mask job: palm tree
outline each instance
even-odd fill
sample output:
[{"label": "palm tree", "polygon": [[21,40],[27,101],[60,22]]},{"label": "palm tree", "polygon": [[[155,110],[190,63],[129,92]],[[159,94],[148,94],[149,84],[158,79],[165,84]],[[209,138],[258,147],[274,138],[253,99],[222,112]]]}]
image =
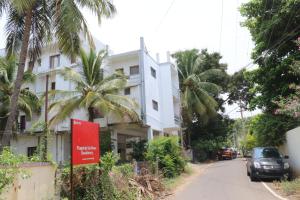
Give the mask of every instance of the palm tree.
[{"label": "palm tree", "polygon": [[182,109],[183,117],[191,120],[196,116],[194,115],[199,115],[204,118],[208,118],[215,115],[218,104],[214,98],[219,94],[220,88],[219,86],[208,81],[213,76],[218,76],[224,73],[219,69],[207,69],[201,64],[203,61],[203,57],[198,54],[198,50],[194,49],[193,50],[181,51],[174,54],[173,56],[176,60],[178,66],[179,74],[179,78],[181,94]]},{"label": "palm tree", "polygon": [[92,45],[92,40],[87,27],[86,21],[81,12],[80,8],[89,10],[96,14],[100,23],[102,17],[111,17],[115,12],[115,8],[111,1],[112,0],[91,0],[87,1],[83,0],[30,0],[32,1],[24,0],[9,1],[7,0],[0,0],[0,18],[4,12],[9,16],[6,25],[7,39],[6,49],[8,54],[19,53],[19,64],[13,92],[11,95],[11,106],[5,129],[5,133],[11,133],[12,128],[17,109],[17,105],[23,78],[26,59],[28,56],[30,59],[30,65],[29,69],[32,69],[34,61],[40,56],[41,48],[52,38],[56,38],[56,41],[60,50],[71,58],[72,62],[74,62],[76,56],[79,52],[80,42],[79,34],[82,32],[89,40]]},{"label": "palm tree", "polygon": [[[16,61],[15,57],[11,56],[12,57],[6,58],[0,57],[0,103],[0,131],[2,134],[9,114],[10,100],[12,92],[13,92],[14,84],[16,76],[16,72],[18,64]],[[25,113],[28,118],[32,117],[33,113],[39,114],[41,110],[41,106],[38,97],[34,93],[27,89],[21,89],[17,104],[17,111],[21,111]],[[22,82],[25,83],[32,83],[35,78],[33,74],[27,71],[24,76]]]},{"label": "palm tree", "polygon": [[57,114],[50,120],[50,124],[55,124],[67,118],[77,109],[85,109],[88,113],[89,121],[94,121],[96,112],[101,113],[105,115],[110,114],[122,118],[126,116],[132,120],[138,122],[139,118],[138,114],[133,109],[137,107],[137,105],[134,101],[127,97],[119,94],[120,90],[122,90],[126,87],[127,79],[128,78],[121,73],[117,73],[106,77],[103,76],[103,70],[100,68],[107,52],[101,50],[97,55],[92,48],[88,55],[81,49],[80,54],[82,64],[79,71],[66,67],[61,73],[65,80],[68,80],[75,84],[75,91],[58,91],[50,92],[50,97],[59,95],[60,96],[59,100],[55,101],[50,105],[49,110],[50,112],[54,112]]}]

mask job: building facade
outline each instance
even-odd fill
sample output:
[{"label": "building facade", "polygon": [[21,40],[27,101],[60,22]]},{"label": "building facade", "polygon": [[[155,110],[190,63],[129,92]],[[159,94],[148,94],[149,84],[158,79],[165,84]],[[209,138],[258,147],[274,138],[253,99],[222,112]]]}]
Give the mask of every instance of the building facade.
[{"label": "building facade", "polygon": [[[109,75],[118,70],[123,72],[128,78],[127,87],[121,93],[135,100],[139,105],[136,111],[140,116],[142,123],[137,123],[129,121],[124,122],[112,116],[108,116],[95,119],[95,122],[99,123],[102,131],[107,131],[111,132],[111,136],[113,151],[120,154],[121,160],[129,160],[132,150],[131,141],[150,140],[159,135],[176,135],[180,134],[180,105],[179,84],[177,67],[170,60],[170,56],[168,55],[167,62],[161,63],[150,56],[145,47],[144,39],[140,38],[140,47],[138,50],[117,54],[110,54],[104,63],[104,76]],[[23,86],[39,95],[45,94],[46,88],[46,76],[49,75],[48,84],[48,90],[73,90],[76,85],[63,79],[59,74],[60,70],[67,66],[77,69],[80,65],[80,61],[78,58],[76,63],[71,63],[70,59],[60,53],[55,43],[43,49],[41,58],[34,65],[34,72],[37,76],[35,83]],[[45,108],[43,107],[42,112],[39,116],[35,116],[29,121],[24,114],[20,113],[18,120],[20,130],[17,139],[12,139],[11,142],[12,149],[17,153],[21,153],[30,156],[34,153],[41,139],[40,133],[38,130],[32,133],[32,125],[37,122],[44,120]],[[48,151],[53,160],[59,163],[70,160],[70,118],[52,127],[54,133],[50,135],[48,140]],[[89,115],[83,110],[77,110],[72,114],[72,118],[87,120]],[[107,47],[99,41],[95,41],[97,51]],[[89,50],[88,44],[83,41],[83,49]]]}]

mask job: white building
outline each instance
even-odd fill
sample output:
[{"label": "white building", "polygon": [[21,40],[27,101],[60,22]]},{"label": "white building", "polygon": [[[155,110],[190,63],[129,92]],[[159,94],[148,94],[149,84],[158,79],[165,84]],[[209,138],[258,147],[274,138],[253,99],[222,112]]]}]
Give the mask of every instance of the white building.
[{"label": "white building", "polygon": [[[113,55],[109,55],[105,63],[104,70],[106,75],[113,73],[116,70],[122,70],[129,78],[127,88],[122,92],[134,99],[139,105],[136,111],[140,116],[142,120],[142,124],[133,123],[129,122],[125,124],[113,117],[99,118],[94,121],[100,123],[101,131],[111,131],[111,135],[113,144],[113,150],[119,153],[122,159],[130,159],[131,148],[129,142],[133,140],[139,140],[146,139],[150,140],[159,135],[178,135],[180,132],[180,102],[178,72],[176,66],[170,62],[169,54],[166,63],[160,63],[152,58],[146,50],[143,38],[140,38],[140,49],[120,54]],[[80,64],[79,58],[77,63],[71,63],[70,59],[60,53],[57,46],[53,45],[43,49],[41,58],[35,63],[34,72],[38,76],[35,84],[22,86],[28,88],[38,94],[44,94],[46,87],[46,75],[49,74],[49,81],[48,86],[49,90],[71,90],[75,86],[70,82],[65,80],[59,75],[59,71],[66,66],[70,66],[77,68]],[[29,133],[32,124],[40,120],[44,121],[44,107],[40,116],[34,116],[31,121],[27,121],[25,115],[20,114],[19,118],[20,128],[20,134],[18,134],[17,140],[12,140],[11,145],[15,152],[30,155],[34,152],[40,141],[40,133],[33,134]],[[54,127],[54,134],[50,136],[48,147],[53,160],[58,163],[69,160],[70,152],[70,120],[68,119]],[[84,120],[88,119],[87,113],[83,110],[78,110],[73,114],[72,118]],[[96,41],[97,50],[106,48],[106,46],[100,42]],[[88,52],[89,48],[88,45],[84,43],[84,47]]]}]

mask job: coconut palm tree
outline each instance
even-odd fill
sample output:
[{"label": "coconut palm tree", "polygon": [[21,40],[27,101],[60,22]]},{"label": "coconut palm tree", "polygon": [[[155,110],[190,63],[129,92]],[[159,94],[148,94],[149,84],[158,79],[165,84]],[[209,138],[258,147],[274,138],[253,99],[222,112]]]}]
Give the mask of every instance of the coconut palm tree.
[{"label": "coconut palm tree", "polygon": [[[18,64],[16,61],[15,57],[11,56],[8,58],[1,57],[0,60],[0,117],[0,131],[2,134],[9,114],[10,101],[11,95],[13,91],[17,68]],[[41,110],[41,105],[38,97],[34,93],[27,89],[21,89],[17,104],[17,111],[21,111],[25,113],[28,118],[31,118],[34,113],[39,114]],[[32,73],[28,72],[24,75],[22,82],[25,83],[32,83],[35,77]]]},{"label": "coconut palm tree", "polygon": [[208,81],[213,76],[218,76],[224,73],[219,69],[207,69],[201,64],[203,61],[203,57],[198,54],[198,50],[194,49],[193,50],[181,51],[174,54],[173,56],[176,60],[179,72],[179,78],[181,94],[182,109],[183,117],[192,120],[195,115],[199,115],[206,119],[215,115],[218,104],[214,98],[219,94],[220,88],[219,86]]},{"label": "coconut palm tree", "polygon": [[93,121],[95,118],[95,113],[101,113],[105,115],[109,114],[113,114],[114,116],[122,118],[126,116],[130,118],[133,121],[139,121],[139,116],[133,109],[137,107],[137,105],[134,101],[127,97],[119,94],[121,90],[125,89],[128,78],[121,73],[116,73],[106,77],[103,76],[102,63],[106,53],[105,51],[101,51],[97,54],[92,48],[88,54],[83,50],[80,51],[80,56],[82,64],[80,67],[79,71],[66,67],[61,73],[65,80],[68,80],[75,84],[75,91],[56,91],[50,92],[50,97],[59,95],[60,96],[59,100],[55,101],[50,105],[49,110],[50,112],[54,112],[57,114],[50,120],[50,124],[55,124],[69,117],[75,110],[82,109],[87,110],[89,121]]},{"label": "coconut palm tree", "polygon": [[79,52],[80,43],[79,34],[82,33],[88,38],[92,45],[92,40],[87,27],[86,21],[80,9],[87,9],[95,13],[100,23],[102,17],[111,17],[115,12],[115,8],[111,1],[112,0],[75,0],[18,0],[12,1],[4,0],[0,0],[0,18],[4,12],[8,16],[6,25],[7,39],[6,49],[8,54],[19,53],[19,64],[13,92],[11,95],[11,105],[8,119],[6,125],[5,132],[11,133],[12,128],[17,109],[17,105],[23,78],[26,59],[28,56],[30,59],[30,65],[29,69],[32,69],[34,61],[38,58],[41,52],[41,48],[52,38],[55,38],[59,48],[62,52],[70,57],[73,62],[74,62],[76,56]]}]

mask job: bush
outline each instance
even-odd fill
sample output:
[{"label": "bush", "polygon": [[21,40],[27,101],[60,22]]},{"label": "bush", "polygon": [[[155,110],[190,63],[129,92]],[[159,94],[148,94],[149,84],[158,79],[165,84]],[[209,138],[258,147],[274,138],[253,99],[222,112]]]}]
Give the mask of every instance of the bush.
[{"label": "bush", "polygon": [[[73,172],[73,178],[74,194],[76,197],[76,199],[84,200],[97,199],[108,199],[117,200],[117,192],[110,178],[109,174],[116,162],[117,162],[118,158],[117,156],[110,152],[104,155],[101,159],[101,164],[87,165],[74,167]],[[70,166],[66,166],[63,170],[60,182],[61,182],[62,186],[62,191],[61,196],[62,198],[66,197],[70,197]]]},{"label": "bush", "polygon": [[119,156],[112,152],[108,152],[103,156],[102,156],[100,164],[101,168],[103,171],[104,172],[108,172],[112,170],[113,166],[115,166],[119,159]]},{"label": "bush", "polygon": [[28,159],[24,156],[20,155],[16,155],[12,153],[9,149],[10,148],[4,148],[0,156],[0,164],[1,168],[0,169],[0,194],[2,193],[5,188],[13,183],[15,176],[21,173],[24,175],[26,175],[25,171],[20,170],[19,167],[20,164],[26,162],[27,160]]},{"label": "bush", "polygon": [[[94,165],[88,165],[84,166],[74,167],[73,182],[74,188],[74,192],[76,199],[85,200],[97,199],[106,200],[133,200],[137,199],[137,194],[135,189],[129,187],[129,178],[133,177],[133,167],[129,164],[124,164],[119,166],[115,166],[118,160],[118,156],[111,152],[107,152],[101,159],[101,163],[100,166],[96,164]],[[60,181],[62,185],[62,192],[61,196],[62,198],[70,196],[70,184],[69,179],[70,167],[66,166],[63,171]]]},{"label": "bush", "polygon": [[245,138],[244,140],[240,141],[240,147],[242,151],[244,157],[246,155],[248,151],[250,151],[255,147],[257,146],[257,140],[256,135],[252,134],[250,134],[248,133]]},{"label": "bush", "polygon": [[225,146],[228,146],[227,142],[225,138],[220,136],[213,139],[202,139],[192,142],[192,144],[194,155],[193,154],[195,160],[202,162],[208,159],[214,159],[216,158],[216,154],[219,149]]},{"label": "bush", "polygon": [[299,126],[299,122],[292,118],[287,116],[279,115],[264,114],[260,114],[255,117],[251,120],[250,127],[250,133],[255,135],[257,139],[257,145],[260,146],[278,146],[282,145],[285,141],[285,133],[289,130],[295,128],[298,124]]},{"label": "bush", "polygon": [[145,156],[147,149],[147,142],[146,140],[142,140],[137,142],[132,142],[133,152],[131,154],[132,158],[136,160],[137,161],[143,161],[145,160]]},{"label": "bush", "polygon": [[146,159],[150,161],[154,167],[157,161],[158,163],[158,167],[163,173],[165,177],[174,177],[180,175],[181,172],[183,172],[186,162],[183,157],[181,150],[182,150],[178,143],[178,138],[176,137],[160,137],[151,141],[148,146],[146,155]]},{"label": "bush", "polygon": [[133,166],[130,164],[125,164],[118,166],[114,166],[113,168],[113,172],[122,174],[122,176],[129,177],[133,176],[134,172]]}]

